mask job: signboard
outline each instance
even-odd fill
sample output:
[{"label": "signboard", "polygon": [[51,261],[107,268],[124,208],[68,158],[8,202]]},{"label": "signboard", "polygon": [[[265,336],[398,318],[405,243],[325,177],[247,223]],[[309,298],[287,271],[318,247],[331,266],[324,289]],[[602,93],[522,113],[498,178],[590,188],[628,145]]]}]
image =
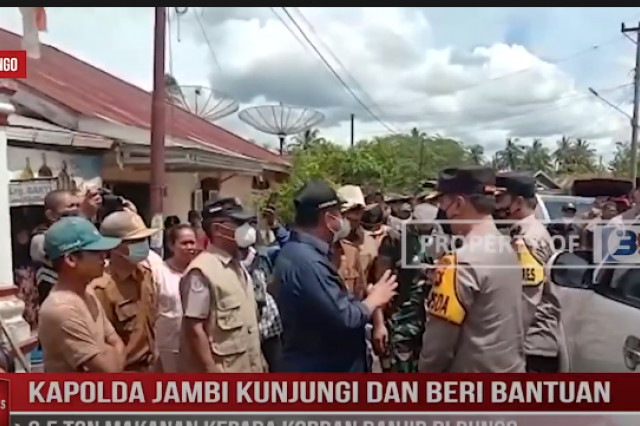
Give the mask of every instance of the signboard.
[{"label": "signboard", "polygon": [[9,185],[9,199],[11,207],[38,205],[43,205],[45,196],[51,191],[57,189],[57,179],[33,179],[35,180],[15,181],[11,181]]}]

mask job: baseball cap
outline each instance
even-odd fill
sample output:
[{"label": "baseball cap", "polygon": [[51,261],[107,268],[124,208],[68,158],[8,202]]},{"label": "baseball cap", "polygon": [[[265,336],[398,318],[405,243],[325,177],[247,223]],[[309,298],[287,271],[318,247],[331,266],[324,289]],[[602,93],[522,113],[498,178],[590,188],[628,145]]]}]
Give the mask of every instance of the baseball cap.
[{"label": "baseball cap", "polygon": [[297,212],[305,212],[316,211],[339,206],[343,203],[342,202],[335,190],[326,182],[317,180],[318,181],[309,181],[300,189],[294,198],[294,205]]},{"label": "baseball cap", "polygon": [[202,214],[203,219],[222,218],[229,218],[242,223],[254,220],[255,215],[244,210],[239,199],[235,197],[229,197],[225,198],[222,198],[207,204],[204,208]]},{"label": "baseball cap", "polygon": [[128,210],[114,212],[105,217],[100,227],[100,231],[104,236],[118,238],[124,241],[138,240],[148,238],[155,234],[159,230],[154,228],[148,228],[141,217],[138,214]]},{"label": "baseball cap", "polygon": [[44,251],[49,259],[53,260],[72,253],[83,251],[107,251],[115,248],[121,243],[121,239],[107,237],[103,236],[93,224],[87,219],[80,217],[65,217],[53,224],[44,234]]},{"label": "baseball cap", "polygon": [[337,192],[338,197],[343,201],[342,208],[343,211],[346,211],[357,208],[365,208],[365,199],[362,190],[359,186],[353,185],[346,185],[339,188]]}]

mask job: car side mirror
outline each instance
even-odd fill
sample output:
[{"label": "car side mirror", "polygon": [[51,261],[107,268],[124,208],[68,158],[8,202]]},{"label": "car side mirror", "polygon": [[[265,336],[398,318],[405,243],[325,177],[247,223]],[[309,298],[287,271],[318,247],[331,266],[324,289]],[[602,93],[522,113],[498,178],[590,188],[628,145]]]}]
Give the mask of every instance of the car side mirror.
[{"label": "car side mirror", "polygon": [[560,251],[551,256],[545,266],[546,276],[555,284],[561,287],[587,289],[592,287],[593,269],[592,252],[588,251]]}]

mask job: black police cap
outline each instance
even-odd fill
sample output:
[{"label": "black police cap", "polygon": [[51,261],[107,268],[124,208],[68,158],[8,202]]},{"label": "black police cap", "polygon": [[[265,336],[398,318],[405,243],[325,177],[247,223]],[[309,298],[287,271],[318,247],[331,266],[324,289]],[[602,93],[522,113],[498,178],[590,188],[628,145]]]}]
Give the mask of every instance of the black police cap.
[{"label": "black police cap", "polygon": [[326,182],[317,180],[318,181],[309,181],[300,189],[294,198],[294,204],[296,211],[316,211],[335,207],[339,208],[342,203],[335,190]]},{"label": "black police cap", "polygon": [[228,197],[215,200],[206,204],[203,209],[202,214],[202,219],[224,218],[228,218],[240,222],[248,222],[254,219],[255,215],[245,211],[237,198],[233,197]]},{"label": "black police cap", "polygon": [[457,168],[448,168],[442,171],[439,176],[435,191],[426,197],[427,200],[433,199],[445,194],[476,195],[491,195],[495,194],[496,188],[496,178],[494,170],[490,168],[482,166],[466,166]]},{"label": "black police cap", "polygon": [[521,172],[515,172],[512,171],[508,172],[503,172],[498,174],[496,178],[496,186],[502,189],[498,192],[504,192],[525,198],[533,198],[536,193],[536,180],[534,176],[529,173]]}]

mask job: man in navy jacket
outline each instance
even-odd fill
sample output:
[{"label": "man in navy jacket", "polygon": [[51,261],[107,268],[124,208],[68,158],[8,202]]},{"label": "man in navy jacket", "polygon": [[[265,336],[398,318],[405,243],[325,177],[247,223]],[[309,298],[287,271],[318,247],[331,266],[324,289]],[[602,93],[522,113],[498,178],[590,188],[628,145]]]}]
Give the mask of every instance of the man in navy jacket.
[{"label": "man in navy jacket", "polygon": [[372,287],[364,301],[355,300],[349,294],[330,259],[330,251],[333,244],[349,234],[349,223],[341,216],[341,203],[335,191],[326,182],[314,181],[307,183],[295,197],[295,229],[291,234],[289,241],[282,247],[276,259],[274,278],[276,299],[283,323],[283,350],[278,370],[288,372],[367,372],[365,329],[374,310],[387,304],[395,294],[396,282],[389,271]]}]

